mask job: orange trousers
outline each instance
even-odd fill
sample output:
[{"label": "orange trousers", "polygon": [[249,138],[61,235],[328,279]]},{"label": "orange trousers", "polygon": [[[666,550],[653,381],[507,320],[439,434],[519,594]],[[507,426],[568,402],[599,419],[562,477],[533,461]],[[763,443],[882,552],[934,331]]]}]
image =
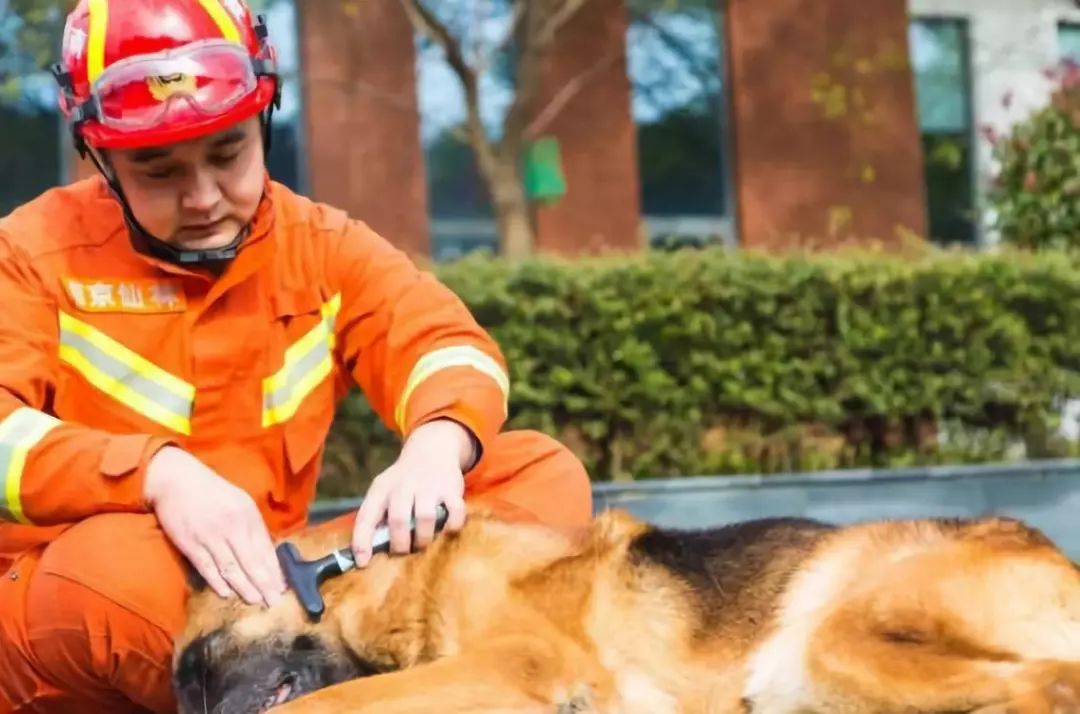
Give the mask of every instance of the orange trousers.
[{"label": "orange trousers", "polygon": [[[76,524],[46,546],[21,556],[0,581],[0,714],[35,712],[86,714],[130,712],[175,712],[175,704],[170,681],[171,639],[183,626],[186,587],[182,560],[150,514],[102,514]],[[559,528],[573,529],[585,525],[592,512],[591,489],[583,466],[567,448],[538,432],[522,431],[503,433],[494,440],[478,466],[467,478],[466,503],[481,504],[508,519],[545,522]],[[355,514],[335,519],[347,527]]]}]

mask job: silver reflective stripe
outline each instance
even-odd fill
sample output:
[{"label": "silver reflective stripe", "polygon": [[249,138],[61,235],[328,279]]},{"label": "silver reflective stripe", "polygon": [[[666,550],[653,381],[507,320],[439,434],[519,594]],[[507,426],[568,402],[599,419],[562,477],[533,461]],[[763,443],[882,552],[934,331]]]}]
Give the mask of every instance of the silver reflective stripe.
[{"label": "silver reflective stripe", "polygon": [[293,416],[306,396],[333,371],[333,350],[335,343],[335,320],[340,307],[341,296],[338,292],[320,307],[321,320],[286,349],[283,365],[275,374],[263,380],[263,398],[262,425],[266,427],[286,421]]},{"label": "silver reflective stripe", "polygon": [[182,434],[191,434],[191,414],[195,397],[195,387],[161,368],[98,329],[61,310],[58,315],[60,330],[59,358],[99,390],[113,399],[145,417]]},{"label": "silver reflective stripe", "polygon": [[192,411],[192,401],[174,393],[156,382],[139,374],[130,366],[112,357],[84,338],[69,331],[61,330],[61,344],[75,349],[95,367],[105,374],[175,415],[185,419],[189,419]]},{"label": "silver reflective stripe", "polygon": [[326,339],[321,339],[314,344],[309,351],[298,360],[285,368],[285,382],[278,389],[264,395],[264,410],[275,410],[283,408],[293,397],[296,390],[303,379],[313,373],[322,361],[330,357],[329,333]]},{"label": "silver reflective stripe", "polygon": [[58,419],[42,412],[25,407],[19,407],[0,423],[0,520],[24,523],[28,522],[23,512],[21,500],[22,480],[27,454],[50,430],[61,423]]},{"label": "silver reflective stripe", "polygon": [[455,345],[436,349],[422,356],[413,367],[395,409],[395,421],[400,431],[404,432],[406,411],[409,400],[417,387],[434,374],[442,370],[455,367],[470,367],[488,376],[496,383],[503,395],[503,409],[506,414],[510,388],[509,377],[498,362],[492,357],[475,346],[469,345]]}]

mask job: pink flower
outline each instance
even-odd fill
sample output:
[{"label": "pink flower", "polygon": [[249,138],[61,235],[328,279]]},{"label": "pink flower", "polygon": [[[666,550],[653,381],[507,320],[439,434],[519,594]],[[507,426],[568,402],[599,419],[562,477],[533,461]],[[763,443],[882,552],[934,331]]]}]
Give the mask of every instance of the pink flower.
[{"label": "pink flower", "polygon": [[1071,58],[1067,58],[1062,61],[1062,85],[1066,88],[1070,88],[1080,82],[1080,64]]}]

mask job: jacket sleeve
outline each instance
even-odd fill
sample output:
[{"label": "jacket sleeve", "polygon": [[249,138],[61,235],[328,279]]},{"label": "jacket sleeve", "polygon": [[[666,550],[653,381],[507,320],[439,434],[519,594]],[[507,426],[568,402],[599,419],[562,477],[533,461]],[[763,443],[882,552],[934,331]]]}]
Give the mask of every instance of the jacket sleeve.
[{"label": "jacket sleeve", "polygon": [[111,511],[146,511],[142,498],[143,477],[147,461],[168,439],[138,434],[114,434],[58,419],[49,412],[58,368],[58,346],[57,309],[52,295],[47,291],[24,253],[0,232],[0,360],[0,520],[43,525],[71,522],[96,513]]},{"label": "jacket sleeve", "polygon": [[428,272],[420,270],[411,259],[362,222],[346,219],[334,232],[330,254],[332,283],[340,294],[340,310],[336,320],[339,357],[384,423],[405,438],[419,425],[438,418],[451,418],[471,431],[481,454],[506,421],[509,392],[509,379],[503,355],[493,339],[479,325],[460,298]]}]

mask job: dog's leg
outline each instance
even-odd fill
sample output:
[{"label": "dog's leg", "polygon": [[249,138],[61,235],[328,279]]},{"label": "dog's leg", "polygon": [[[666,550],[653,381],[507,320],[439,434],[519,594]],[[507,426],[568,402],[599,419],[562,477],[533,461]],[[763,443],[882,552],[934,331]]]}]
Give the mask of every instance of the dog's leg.
[{"label": "dog's leg", "polygon": [[[1071,563],[1053,549],[961,542],[902,558],[864,565],[858,583],[822,596],[819,581],[805,590],[805,599],[816,598],[818,606],[799,610],[811,616],[786,621],[760,653],[747,702],[753,712],[816,712],[838,714],[948,713],[977,711],[981,714],[1080,714],[1080,577]],[[824,567],[820,572],[829,579],[838,571]]]},{"label": "dog's leg", "polygon": [[606,674],[594,660],[571,644],[523,635],[505,637],[475,646],[468,652],[395,672],[354,680],[313,692],[280,708],[281,714],[314,714],[347,712],[379,714],[404,714],[408,712],[438,711],[442,714],[474,712],[501,712],[508,714],[581,714],[607,711],[602,702],[610,698],[612,688]]},{"label": "dog's leg", "polygon": [[906,634],[868,630],[858,622],[843,624],[839,618],[829,621],[811,645],[806,664],[812,682],[809,711],[860,714],[885,714],[919,712],[930,714],[977,711],[981,714],[1080,714],[1080,662],[1020,658],[995,652],[981,652],[946,636],[940,640],[905,640]]}]

